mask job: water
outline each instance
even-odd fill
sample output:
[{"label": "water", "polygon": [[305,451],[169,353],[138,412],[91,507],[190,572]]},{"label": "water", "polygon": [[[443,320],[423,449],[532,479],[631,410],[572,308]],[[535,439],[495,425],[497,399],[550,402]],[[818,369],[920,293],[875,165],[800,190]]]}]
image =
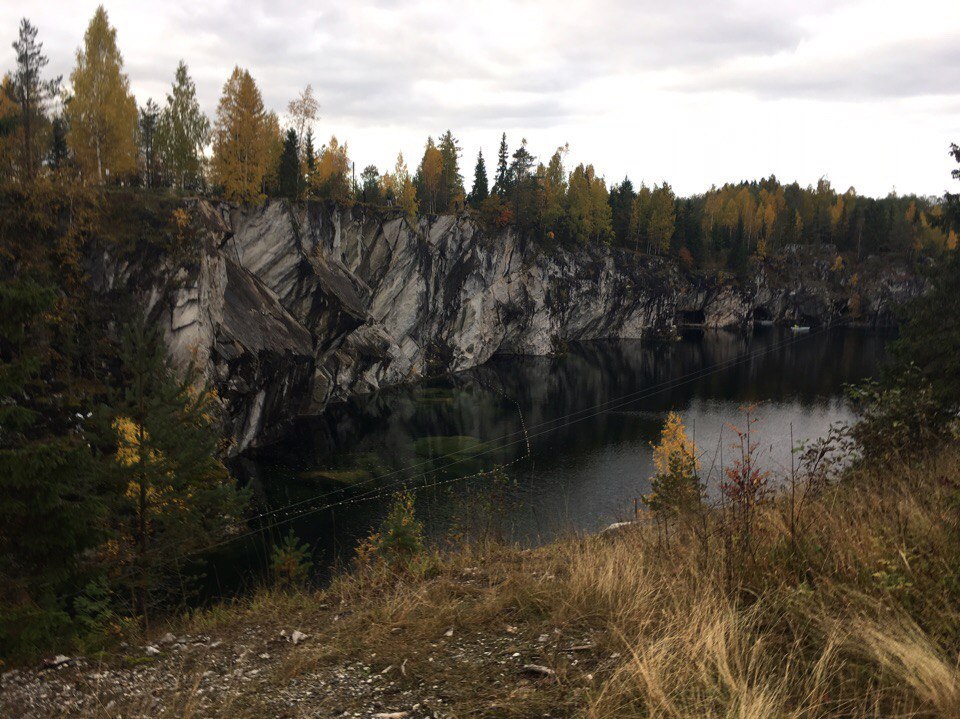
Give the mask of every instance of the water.
[{"label": "water", "polygon": [[[253,486],[259,511],[274,512],[258,521],[269,526],[274,538],[289,528],[313,546],[319,566],[349,556],[356,542],[382,521],[392,492],[405,486],[415,488],[417,511],[431,537],[488,534],[532,544],[569,530],[594,530],[632,514],[635,498],[649,490],[653,450],[668,411],[677,411],[699,448],[705,469],[732,457],[733,425],[743,425],[743,406],[755,405],[754,438],[760,442],[763,464],[774,472],[789,470],[791,428],[795,443],[825,435],[831,423],[847,421],[853,416],[842,395],[843,385],[876,373],[889,336],[860,330],[837,330],[798,335],[771,328],[747,336],[723,331],[688,334],[678,342],[603,341],[573,345],[563,357],[498,357],[482,367],[444,379],[378,392],[329,409],[325,416],[302,420],[281,443],[255,460],[243,460],[235,470]],[[232,545],[215,562],[221,583],[232,584],[243,573],[264,564],[267,551],[258,537]],[[469,476],[505,466],[497,475]]]}]

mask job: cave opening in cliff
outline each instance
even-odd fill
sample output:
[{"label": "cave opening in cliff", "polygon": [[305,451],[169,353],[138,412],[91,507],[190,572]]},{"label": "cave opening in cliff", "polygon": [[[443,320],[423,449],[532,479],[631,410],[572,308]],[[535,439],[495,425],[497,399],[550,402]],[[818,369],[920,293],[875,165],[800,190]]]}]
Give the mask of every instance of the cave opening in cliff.
[{"label": "cave opening in cliff", "polygon": [[701,326],[705,324],[705,314],[703,310],[680,310],[677,315],[677,324],[683,326]]}]

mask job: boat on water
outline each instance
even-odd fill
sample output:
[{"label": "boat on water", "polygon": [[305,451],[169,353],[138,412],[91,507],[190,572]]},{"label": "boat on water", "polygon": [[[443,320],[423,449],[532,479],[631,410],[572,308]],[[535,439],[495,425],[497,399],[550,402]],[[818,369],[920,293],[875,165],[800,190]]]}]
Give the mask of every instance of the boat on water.
[{"label": "boat on water", "polygon": [[812,328],[809,326],[805,326],[793,325],[790,330],[795,333],[800,333],[809,332]]},{"label": "boat on water", "polygon": [[759,327],[771,327],[775,325],[774,320],[755,320],[755,325]]}]

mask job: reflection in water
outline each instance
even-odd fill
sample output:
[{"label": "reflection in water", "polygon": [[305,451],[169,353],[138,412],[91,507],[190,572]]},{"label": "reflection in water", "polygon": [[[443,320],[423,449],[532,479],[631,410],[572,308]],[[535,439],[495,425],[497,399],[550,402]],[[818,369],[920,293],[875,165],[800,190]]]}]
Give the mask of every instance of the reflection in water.
[{"label": "reflection in water", "polygon": [[[741,406],[757,403],[757,434],[768,469],[789,468],[791,428],[795,441],[822,436],[832,422],[848,420],[851,415],[841,397],[843,384],[874,374],[887,337],[845,329],[797,336],[771,329],[748,336],[725,332],[693,334],[676,343],[594,342],[575,346],[559,358],[498,357],[483,367],[430,383],[387,390],[330,408],[324,416],[304,420],[268,455],[241,463],[236,470],[250,480],[265,510],[302,502],[290,512],[314,511],[282,526],[275,535],[292,526],[300,537],[316,545],[320,562],[333,560],[380,521],[388,501],[384,493],[405,485],[417,488],[417,510],[435,537],[458,527],[477,530],[469,515],[485,513],[484,528],[495,518],[497,531],[512,540],[535,543],[566,529],[595,529],[632,511],[634,499],[647,490],[652,467],[650,442],[657,439],[668,410],[678,411],[703,454],[705,468],[731,452],[732,433],[727,425],[742,420]],[[220,572],[263,562],[263,548],[234,547],[216,563]],[[459,477],[513,462],[502,477],[463,480]],[[531,437],[531,452],[527,457],[518,408]],[[277,514],[264,521],[286,520],[289,514]]]}]

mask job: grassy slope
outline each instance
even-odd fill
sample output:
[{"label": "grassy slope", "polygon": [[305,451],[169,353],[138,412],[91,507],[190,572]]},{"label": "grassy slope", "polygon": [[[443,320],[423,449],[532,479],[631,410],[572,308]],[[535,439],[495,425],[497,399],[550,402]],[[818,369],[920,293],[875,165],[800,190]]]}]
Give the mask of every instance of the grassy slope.
[{"label": "grassy slope", "polygon": [[[331,715],[405,711],[411,716],[738,717],[960,717],[960,601],[955,497],[960,487],[960,447],[949,447],[926,460],[857,474],[805,504],[795,541],[790,541],[788,499],[773,501],[761,512],[751,547],[725,532],[715,512],[675,529],[667,545],[652,527],[634,526],[613,535],[571,538],[533,551],[499,547],[465,548],[424,558],[415,568],[400,574],[378,566],[342,575],[328,590],[317,593],[267,593],[199,613],[174,627],[174,631],[218,637],[222,644],[193,655],[166,653],[138,676],[135,690],[111,709],[143,707],[144,695],[160,696],[150,715],[247,717]],[[254,676],[230,689],[204,689],[203,671],[230,672],[261,651],[271,652]],[[296,646],[276,640],[281,629],[302,629],[310,639]],[[78,715],[99,717],[108,701],[105,695]],[[79,675],[68,678],[84,692],[105,691]],[[543,665],[556,673],[543,677],[522,668],[527,664]]]}]

